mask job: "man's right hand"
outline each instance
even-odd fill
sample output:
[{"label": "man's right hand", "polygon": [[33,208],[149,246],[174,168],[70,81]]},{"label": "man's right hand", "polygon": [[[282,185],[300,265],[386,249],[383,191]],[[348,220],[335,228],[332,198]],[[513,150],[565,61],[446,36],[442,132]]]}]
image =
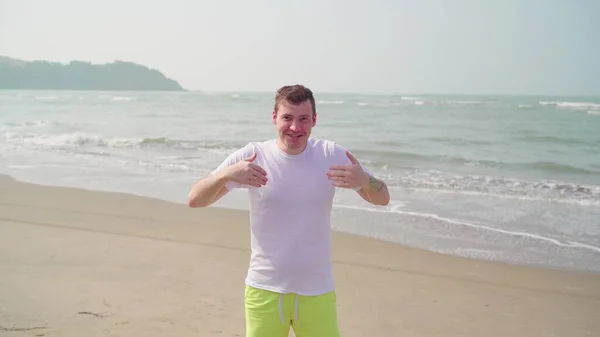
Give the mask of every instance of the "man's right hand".
[{"label": "man's right hand", "polygon": [[224,175],[227,180],[256,187],[261,187],[267,183],[266,171],[261,167],[253,163],[257,155],[255,151],[250,157],[243,160],[226,168],[224,172]]}]

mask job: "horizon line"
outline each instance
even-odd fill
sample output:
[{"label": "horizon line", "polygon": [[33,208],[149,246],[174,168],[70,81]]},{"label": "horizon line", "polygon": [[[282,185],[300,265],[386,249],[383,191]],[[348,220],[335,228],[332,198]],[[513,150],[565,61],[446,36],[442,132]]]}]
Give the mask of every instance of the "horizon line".
[{"label": "horizon line", "polygon": [[[596,94],[588,94],[580,93],[576,94],[558,93],[476,93],[428,92],[369,92],[317,90],[311,89],[315,96],[322,94],[329,95],[348,95],[371,96],[478,96],[499,97],[503,96],[520,97],[571,97],[600,98],[600,93]],[[269,90],[261,89],[257,90],[243,89],[189,89],[184,87],[183,90],[134,90],[91,89],[29,89],[7,88],[0,88],[0,91],[59,91],[104,92],[146,92],[179,93],[183,92],[196,93],[237,94],[245,93],[256,94],[275,94],[277,89]]]}]

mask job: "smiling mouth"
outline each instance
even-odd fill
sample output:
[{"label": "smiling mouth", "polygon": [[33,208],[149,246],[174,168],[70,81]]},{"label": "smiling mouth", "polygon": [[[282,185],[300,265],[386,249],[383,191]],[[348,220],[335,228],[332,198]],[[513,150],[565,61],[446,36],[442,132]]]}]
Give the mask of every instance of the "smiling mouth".
[{"label": "smiling mouth", "polygon": [[298,134],[286,134],[286,136],[293,138],[299,138],[303,136],[299,134]]}]

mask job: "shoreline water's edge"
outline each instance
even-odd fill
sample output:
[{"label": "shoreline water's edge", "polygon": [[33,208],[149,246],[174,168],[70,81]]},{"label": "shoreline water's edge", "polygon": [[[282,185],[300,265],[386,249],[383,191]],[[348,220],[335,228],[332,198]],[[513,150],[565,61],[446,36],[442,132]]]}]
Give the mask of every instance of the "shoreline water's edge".
[{"label": "shoreline water's edge", "polygon": [[[550,265],[541,265],[534,263],[518,262],[490,259],[446,253],[430,249],[408,245],[392,240],[388,240],[381,237],[363,234],[341,229],[332,222],[332,231],[340,234],[379,241],[395,245],[409,249],[417,250],[433,254],[437,254],[454,258],[463,259],[470,261],[479,261],[483,263],[490,263],[543,270],[571,273],[586,275],[600,275],[600,273],[593,270],[586,270],[579,268],[573,268]],[[145,199],[175,205],[182,205],[182,204],[168,199],[136,193],[111,190],[104,190],[84,188],[79,186],[71,186],[48,183],[43,183],[18,179],[10,175],[0,172],[0,185],[4,179],[21,184],[36,186],[44,186],[44,187],[86,191],[92,193],[100,193],[112,195],[119,195]],[[247,209],[232,207],[225,205],[214,205],[210,207],[218,210],[236,212],[247,214]]]}]

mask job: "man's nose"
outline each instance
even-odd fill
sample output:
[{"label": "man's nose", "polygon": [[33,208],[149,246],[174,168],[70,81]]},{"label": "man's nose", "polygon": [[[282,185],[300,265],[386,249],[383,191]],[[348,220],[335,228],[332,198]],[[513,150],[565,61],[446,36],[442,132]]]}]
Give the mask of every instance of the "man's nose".
[{"label": "man's nose", "polygon": [[290,129],[294,131],[299,129],[299,126],[297,121],[293,121],[290,126]]}]

